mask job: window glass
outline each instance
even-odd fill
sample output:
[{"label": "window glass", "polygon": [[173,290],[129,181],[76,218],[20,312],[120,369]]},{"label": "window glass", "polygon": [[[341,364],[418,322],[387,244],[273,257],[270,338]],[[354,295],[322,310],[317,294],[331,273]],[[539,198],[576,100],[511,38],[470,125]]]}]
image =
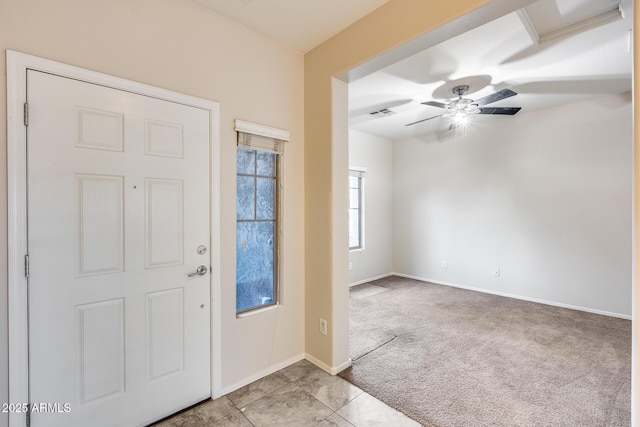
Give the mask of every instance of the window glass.
[{"label": "window glass", "polygon": [[251,174],[255,174],[255,161],[256,151],[239,148],[237,155],[237,167],[238,173]]},{"label": "window glass", "polygon": [[239,176],[237,178],[237,218],[240,219],[249,220],[254,219],[255,205],[255,178],[252,176]]},{"label": "window glass", "polygon": [[242,148],[238,148],[237,177],[237,255],[236,311],[241,312],[277,303],[277,212],[278,208],[277,185],[277,168],[278,154]]},{"label": "window glass", "polygon": [[263,176],[268,176],[275,177],[276,171],[276,154],[272,153],[264,152],[257,152],[257,174]]},{"label": "window glass", "polygon": [[257,204],[256,219],[275,220],[276,202],[276,191],[275,178],[265,178],[259,177],[256,179],[257,183],[257,191],[256,202]]}]

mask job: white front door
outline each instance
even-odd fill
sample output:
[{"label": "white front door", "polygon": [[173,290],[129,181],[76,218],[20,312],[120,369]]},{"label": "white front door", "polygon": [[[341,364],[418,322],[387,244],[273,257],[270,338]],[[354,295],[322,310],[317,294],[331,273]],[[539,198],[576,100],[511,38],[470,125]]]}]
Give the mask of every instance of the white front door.
[{"label": "white front door", "polygon": [[29,291],[29,351],[31,422],[33,427],[72,426],[134,426],[147,424],[210,396],[210,273],[188,277],[201,265],[209,269],[210,118],[207,110],[31,70],[26,78],[30,119],[27,127]]}]

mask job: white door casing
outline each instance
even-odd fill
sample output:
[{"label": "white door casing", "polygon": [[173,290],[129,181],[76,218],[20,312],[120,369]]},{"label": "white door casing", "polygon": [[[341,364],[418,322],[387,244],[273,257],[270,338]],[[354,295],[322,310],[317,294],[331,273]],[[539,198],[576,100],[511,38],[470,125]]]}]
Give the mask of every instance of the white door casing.
[{"label": "white door casing", "polygon": [[[28,339],[31,343],[31,402],[71,403],[74,418],[65,418],[84,425],[102,405],[113,415],[104,425],[121,424],[113,419],[114,410],[132,424],[147,422],[200,399],[218,390],[219,334],[209,334],[208,328],[219,312],[219,305],[214,305],[209,316],[211,282],[209,276],[186,278],[199,264],[216,266],[220,248],[214,245],[206,256],[197,254],[196,246],[218,241],[217,179],[209,180],[209,165],[217,170],[217,104],[8,51],[9,107],[9,183],[10,255],[9,259],[10,337],[10,402],[25,403],[29,396],[25,358]],[[24,134],[18,121],[22,74],[25,69],[38,69],[101,84],[97,86],[29,70],[29,78],[59,92],[48,97],[55,103],[66,103],[73,133],[62,138],[71,139],[71,152],[53,148],[52,139],[65,133],[53,128],[60,118],[55,118],[39,136],[35,123],[39,102],[32,101],[31,116],[29,164],[31,181],[29,242],[36,252],[31,253],[31,285],[47,282],[39,291],[32,291],[31,336],[27,336],[27,313],[23,257],[26,252],[26,198]],[[183,155],[204,159],[206,184],[190,196],[185,179],[164,172]],[[181,111],[198,110],[205,134],[197,136],[206,143],[205,152],[193,153],[172,143],[183,133],[186,142],[193,135],[175,119]],[[72,174],[60,179],[72,186],[59,195],[53,182],[59,178],[60,171],[42,176],[33,173],[44,166],[72,161],[73,151],[81,153]],[[43,260],[37,249],[57,234],[72,234],[55,252],[63,258]],[[197,391],[181,395],[182,403],[170,398],[171,390],[183,388],[182,377]],[[46,290],[57,274],[67,274],[61,289],[47,294]],[[92,91],[122,108],[91,105]],[[55,301],[63,293],[77,299],[63,310]],[[25,425],[25,413],[10,414],[10,425]],[[206,325],[190,339],[187,325],[194,322]],[[184,207],[164,208],[161,201],[181,201],[184,194]],[[185,372],[195,363],[206,369],[204,376]],[[81,100],[70,100],[71,85],[76,87]],[[50,361],[65,368],[56,374],[46,363]],[[190,211],[206,211],[199,220],[190,219]],[[174,240],[184,232],[185,242],[181,249]],[[119,143],[135,147],[133,158]],[[147,118],[135,111],[157,109]],[[204,237],[194,237],[194,230],[205,228]],[[198,347],[195,356],[189,356],[188,347]],[[47,202],[59,207],[58,211],[45,208]],[[35,86],[29,90],[30,98],[39,92]],[[210,278],[214,285],[219,278],[216,271]],[[35,425],[42,414],[31,414]],[[56,328],[52,320],[65,318]],[[149,404],[150,393],[155,393],[154,404]],[[91,227],[91,218],[103,225]],[[60,231],[46,226],[59,223]],[[158,100],[172,98],[180,104]],[[38,148],[38,138],[48,140]],[[136,403],[136,394],[147,398]],[[190,173],[196,168],[178,167]],[[209,185],[211,181],[213,187],[211,203]],[[93,369],[99,362],[105,369]],[[129,402],[118,408],[117,401]],[[105,87],[121,87],[125,92]],[[209,359],[210,339],[213,352]],[[183,344],[185,352],[176,351]],[[213,226],[209,234],[209,217]]]}]

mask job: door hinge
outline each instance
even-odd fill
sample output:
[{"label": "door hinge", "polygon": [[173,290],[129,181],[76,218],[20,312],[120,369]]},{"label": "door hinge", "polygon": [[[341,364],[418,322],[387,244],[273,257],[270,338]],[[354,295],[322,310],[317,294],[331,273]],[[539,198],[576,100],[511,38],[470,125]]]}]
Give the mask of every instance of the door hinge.
[{"label": "door hinge", "polygon": [[28,278],[29,276],[30,269],[29,260],[29,255],[25,255],[24,265],[25,271],[25,277]]},{"label": "door hinge", "polygon": [[27,126],[29,125],[29,104],[25,102],[23,107],[24,109],[24,125]]}]

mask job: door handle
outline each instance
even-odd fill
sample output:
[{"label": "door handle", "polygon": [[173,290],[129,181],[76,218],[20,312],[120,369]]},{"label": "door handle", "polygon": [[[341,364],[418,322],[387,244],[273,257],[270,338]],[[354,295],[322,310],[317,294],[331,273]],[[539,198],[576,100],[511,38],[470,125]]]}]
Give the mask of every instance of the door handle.
[{"label": "door handle", "polygon": [[200,265],[199,267],[198,265],[196,272],[195,272],[188,274],[188,277],[202,276],[206,274],[208,271],[207,267],[204,265]]}]

